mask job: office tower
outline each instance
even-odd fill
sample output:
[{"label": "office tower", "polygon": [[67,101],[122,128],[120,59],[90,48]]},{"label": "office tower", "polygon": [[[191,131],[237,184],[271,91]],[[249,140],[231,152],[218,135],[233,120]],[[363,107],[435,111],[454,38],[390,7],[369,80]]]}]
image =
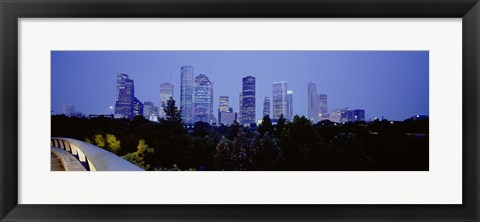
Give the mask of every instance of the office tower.
[{"label": "office tower", "polygon": [[347,108],[338,109],[332,110],[332,112],[329,119],[334,122],[340,122],[342,123],[354,121],[354,112],[352,111],[347,107]]},{"label": "office tower", "polygon": [[308,118],[313,121],[316,122],[320,121],[319,120],[319,100],[316,89],[316,84],[311,82],[309,83],[308,84]]},{"label": "office tower", "polygon": [[346,122],[350,122],[354,121],[354,116],[353,111],[352,111],[347,108],[346,108],[341,111],[341,113],[340,122],[344,123]]},{"label": "office tower", "polygon": [[74,116],[76,112],[75,110],[75,106],[71,104],[63,104],[63,114],[64,114],[69,117],[70,117]]},{"label": "office tower", "polygon": [[330,117],[329,113],[328,112],[328,107],[327,94],[317,94],[316,88],[316,84],[311,82],[308,85],[308,118],[314,122],[315,123],[322,120],[322,119],[326,119]]},{"label": "office tower", "polygon": [[329,119],[330,120],[334,122],[340,122],[342,123],[354,121],[354,112],[352,111],[347,107],[347,108],[338,109],[332,110]]},{"label": "office tower", "polygon": [[164,109],[167,105],[167,101],[171,98],[173,99],[174,95],[174,88],[173,84],[169,83],[163,83],[161,84],[160,85],[160,94],[159,113],[159,117],[164,118],[165,118],[165,113]]},{"label": "office tower", "polygon": [[287,82],[285,81],[281,81],[273,83],[273,119],[279,119],[282,114],[285,116],[287,113]]},{"label": "office tower", "polygon": [[191,66],[182,66],[181,68],[180,101],[181,117],[185,123],[192,123],[193,105],[193,94],[194,88],[193,83],[194,79],[193,74],[193,67]]},{"label": "office tower", "polygon": [[334,122],[340,122],[341,115],[342,111],[341,109],[336,109],[332,110],[332,111],[330,115],[330,120]]},{"label": "office tower", "polygon": [[256,122],[255,107],[255,77],[249,76],[242,78],[242,86],[240,110],[241,116],[241,124],[249,124],[254,123]]},{"label": "office tower", "polygon": [[235,112],[222,112],[218,115],[221,115],[221,121],[219,121],[220,124],[229,125],[231,125],[237,118],[237,113]]},{"label": "office tower", "polygon": [[354,121],[365,121],[365,110],[361,109],[357,109],[353,110]]},{"label": "office tower", "polygon": [[291,90],[287,90],[287,106],[286,119],[291,120],[293,119],[293,91]]},{"label": "office tower", "polygon": [[227,96],[220,96],[218,112],[218,122],[221,123],[222,123],[222,119],[221,121],[222,116],[221,113],[225,112],[229,112],[229,97]]},{"label": "office tower", "polygon": [[203,74],[199,74],[195,79],[194,83],[193,102],[193,122],[197,122],[200,121],[204,122],[211,123],[213,106],[212,95],[213,92],[211,83],[207,76]]},{"label": "office tower", "polygon": [[158,107],[153,104],[155,103],[148,101],[143,104],[143,115],[145,119],[152,121],[157,121],[158,113]]},{"label": "office tower", "polygon": [[219,112],[228,112],[229,110],[229,97],[227,96],[220,96],[219,105]]},{"label": "office tower", "polygon": [[118,73],[117,74],[117,78],[116,95],[117,102],[119,98],[119,94],[122,89],[124,89],[125,85],[125,83],[129,78],[128,74]]},{"label": "office tower", "polygon": [[269,115],[271,119],[270,112],[270,99],[269,97],[265,97],[264,99],[263,108],[263,117],[267,116],[268,115]]},{"label": "office tower", "polygon": [[318,109],[319,115],[318,113],[319,119],[319,121],[326,118],[329,118],[328,111],[327,95],[325,94],[319,94],[318,97],[319,108]]},{"label": "office tower", "polygon": [[135,97],[134,96],[133,105],[133,116],[136,116],[143,115],[143,103]]},{"label": "office tower", "polygon": [[214,114],[214,110],[213,106],[214,102],[214,82],[212,81],[210,81],[211,85],[210,90],[210,102],[211,100],[210,107],[210,124],[215,124],[217,123],[217,119]]},{"label": "office tower", "polygon": [[239,122],[240,124],[241,122],[242,117],[241,114],[241,109],[243,102],[243,96],[241,91],[239,94],[239,110],[237,118],[238,118]]},{"label": "office tower", "polygon": [[229,97],[227,96],[220,96],[220,99],[218,111],[218,123],[220,124],[229,125],[233,123],[237,118],[237,113],[235,112],[234,114],[233,109],[234,108],[229,107]]},{"label": "office tower", "polygon": [[134,83],[133,79],[129,79],[128,74],[119,73],[117,76],[117,95],[115,107],[115,118],[127,118],[132,119],[136,115],[143,115],[143,105],[134,95]]}]

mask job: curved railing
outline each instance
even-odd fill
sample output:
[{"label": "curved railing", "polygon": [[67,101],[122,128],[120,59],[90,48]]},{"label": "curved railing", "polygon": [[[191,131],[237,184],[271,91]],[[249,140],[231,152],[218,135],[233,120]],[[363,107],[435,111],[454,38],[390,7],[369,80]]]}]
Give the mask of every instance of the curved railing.
[{"label": "curved railing", "polygon": [[88,171],[143,171],[143,169],[106,150],[98,147],[89,143],[84,142],[79,140],[69,138],[57,137],[51,137],[51,146],[59,148],[69,152],[79,160]]}]

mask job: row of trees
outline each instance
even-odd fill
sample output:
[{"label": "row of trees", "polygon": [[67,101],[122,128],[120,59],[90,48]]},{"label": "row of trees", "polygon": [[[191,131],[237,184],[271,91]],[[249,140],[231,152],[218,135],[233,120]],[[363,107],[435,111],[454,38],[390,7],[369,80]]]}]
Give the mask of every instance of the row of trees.
[{"label": "row of trees", "polygon": [[166,117],[159,120],[159,123],[149,121],[140,116],[132,120],[103,118],[70,118],[62,115],[52,116],[52,136],[61,136],[81,139],[106,149],[147,170],[347,170],[428,170],[428,119],[418,120],[408,120],[400,122],[380,121],[339,124],[324,120],[313,125],[306,117],[295,116],[292,121],[287,121],[282,117],[275,126],[268,116],[264,117],[261,124],[244,127],[235,122],[231,125],[215,127],[203,122],[196,122],[192,128],[185,128],[174,100],[168,100],[166,110]]}]

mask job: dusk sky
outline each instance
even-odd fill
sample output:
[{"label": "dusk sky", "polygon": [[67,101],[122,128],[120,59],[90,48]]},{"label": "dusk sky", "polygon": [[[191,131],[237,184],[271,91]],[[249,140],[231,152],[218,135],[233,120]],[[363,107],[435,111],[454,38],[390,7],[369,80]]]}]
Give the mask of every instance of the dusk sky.
[{"label": "dusk sky", "polygon": [[109,107],[115,105],[116,83],[116,73],[126,73],[134,80],[135,96],[143,102],[150,101],[159,106],[159,87],[161,83],[169,82],[174,84],[174,98],[178,107],[180,100],[180,67],[186,65],[194,66],[194,76],[204,73],[214,84],[214,113],[216,117],[220,96],[229,96],[231,106],[236,113],[239,109],[239,94],[241,90],[243,77],[250,75],[256,77],[256,118],[261,119],[264,97],[272,97],[272,82],[287,81],[288,90],[293,90],[294,114],[307,116],[307,85],[310,81],[317,84],[317,93],[328,94],[328,112],[338,108],[365,109],[366,117],[371,119],[383,117],[392,120],[402,120],[415,115],[429,115],[429,51],[424,51],[52,51],[51,56],[51,109],[55,115],[63,112],[63,104],[73,104],[77,111],[86,114],[111,114]]}]

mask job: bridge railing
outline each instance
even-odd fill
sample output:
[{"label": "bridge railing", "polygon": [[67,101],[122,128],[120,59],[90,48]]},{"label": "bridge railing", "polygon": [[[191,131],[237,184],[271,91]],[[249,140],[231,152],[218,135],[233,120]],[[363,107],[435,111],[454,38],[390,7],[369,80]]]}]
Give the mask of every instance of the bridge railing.
[{"label": "bridge railing", "polygon": [[89,171],[143,171],[143,169],[106,150],[91,144],[78,140],[69,138],[59,137],[51,137],[51,146],[59,148],[64,150],[70,153],[76,157],[85,167]]}]

